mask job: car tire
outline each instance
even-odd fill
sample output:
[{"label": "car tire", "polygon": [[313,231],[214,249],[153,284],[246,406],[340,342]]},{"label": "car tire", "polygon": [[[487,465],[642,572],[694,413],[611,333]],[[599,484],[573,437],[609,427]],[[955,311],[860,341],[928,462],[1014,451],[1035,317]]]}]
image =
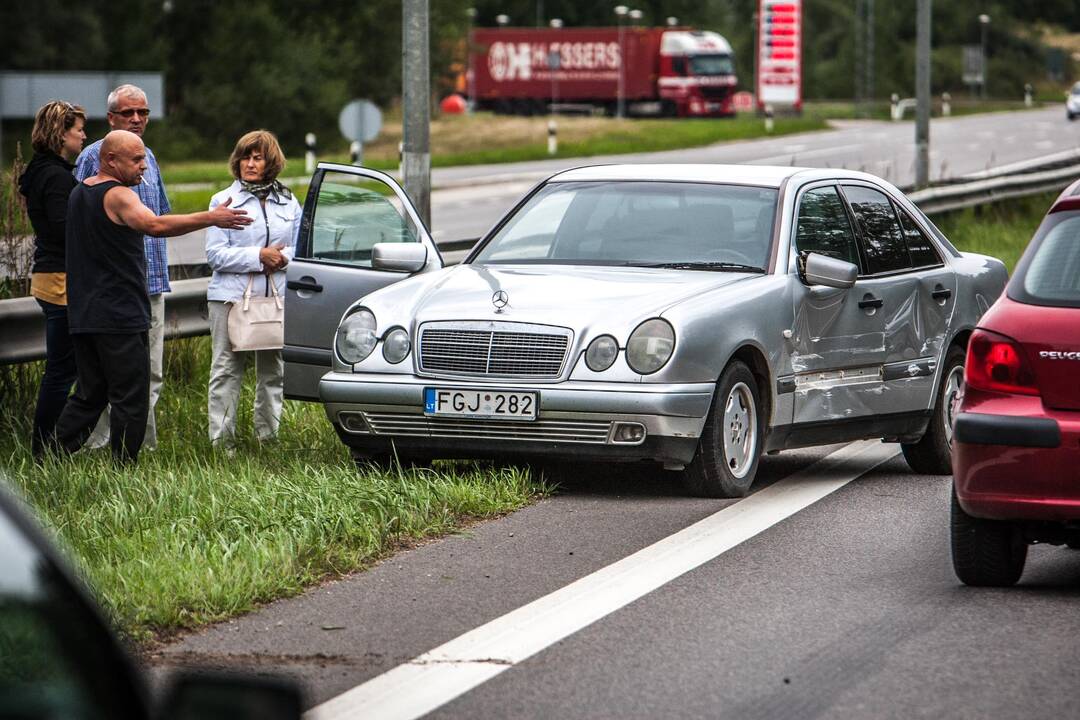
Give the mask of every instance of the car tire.
[{"label": "car tire", "polygon": [[952,473],[951,451],[952,447],[952,423],[955,404],[962,390],[965,351],[958,346],[951,346],[946,354],[940,385],[937,391],[932,415],[926,431],[921,439],[913,443],[903,443],[901,447],[906,461],[913,472],[929,475],[948,475]]},{"label": "car tire", "polygon": [[765,433],[763,405],[755,377],[744,363],[734,360],[725,369],[718,382],[711,409],[705,423],[695,457],[683,472],[683,484],[688,493],[699,497],[722,498],[742,497],[747,494],[755,477],[763,446]]},{"label": "car tire", "polygon": [[1009,587],[1013,585],[1020,579],[1025,565],[1028,547],[1019,528],[1015,523],[977,518],[967,514],[959,504],[954,487],[951,496],[951,543],[954,572],[965,585],[976,586]]}]

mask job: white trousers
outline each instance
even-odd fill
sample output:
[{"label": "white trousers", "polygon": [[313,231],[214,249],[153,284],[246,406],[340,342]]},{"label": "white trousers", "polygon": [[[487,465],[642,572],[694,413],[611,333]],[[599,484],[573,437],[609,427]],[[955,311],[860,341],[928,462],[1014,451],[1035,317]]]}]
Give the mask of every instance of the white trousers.
[{"label": "white trousers", "polygon": [[[150,391],[145,439],[142,448],[148,450],[154,450],[157,445],[155,410],[163,382],[163,360],[164,338],[165,304],[164,294],[150,295],[151,320],[148,336],[150,359]],[[107,447],[110,443],[110,412],[108,407],[102,413],[96,426],[84,446],[93,449]]]},{"label": "white trousers", "polygon": [[212,443],[231,446],[235,440],[237,410],[245,367],[249,359],[254,356],[256,379],[256,390],[254,404],[254,426],[256,438],[261,442],[277,437],[283,401],[283,381],[284,367],[281,350],[250,351],[232,352],[228,334],[228,320],[229,304],[217,301],[208,301],[208,309],[212,350],[208,399],[209,436]]}]

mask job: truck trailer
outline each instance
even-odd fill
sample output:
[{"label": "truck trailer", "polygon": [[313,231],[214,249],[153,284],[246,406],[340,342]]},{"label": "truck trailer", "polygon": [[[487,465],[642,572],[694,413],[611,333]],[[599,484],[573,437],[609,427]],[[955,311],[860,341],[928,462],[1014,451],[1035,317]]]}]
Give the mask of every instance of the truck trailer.
[{"label": "truck trailer", "polygon": [[725,38],[714,32],[680,28],[603,27],[599,28],[483,28],[473,30],[470,44],[469,85],[474,107],[507,114],[540,114],[555,110],[600,110],[612,114],[694,117],[734,116],[733,96],[737,83],[732,48]]}]

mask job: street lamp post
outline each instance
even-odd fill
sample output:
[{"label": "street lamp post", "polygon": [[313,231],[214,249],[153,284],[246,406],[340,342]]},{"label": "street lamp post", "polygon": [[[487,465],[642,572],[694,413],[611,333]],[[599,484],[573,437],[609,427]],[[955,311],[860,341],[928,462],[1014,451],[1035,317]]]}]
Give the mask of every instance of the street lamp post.
[{"label": "street lamp post", "polygon": [[980,86],[980,92],[982,100],[986,100],[986,87],[988,76],[987,42],[988,26],[991,20],[990,16],[986,14],[981,14],[977,17],[981,28],[981,44],[982,66],[982,82]]},{"label": "street lamp post", "polygon": [[475,77],[473,63],[473,31],[477,14],[477,9],[473,7],[466,8],[466,14],[468,18],[468,28],[466,41],[467,63],[467,85],[468,101],[466,106],[469,113],[473,112],[476,106],[475,87]]},{"label": "street lamp post", "polygon": [[616,114],[618,118],[625,118],[625,108],[624,69],[625,63],[624,32],[624,19],[630,9],[624,5],[618,5],[613,9],[617,17],[618,28],[619,62],[617,81],[617,110]]}]

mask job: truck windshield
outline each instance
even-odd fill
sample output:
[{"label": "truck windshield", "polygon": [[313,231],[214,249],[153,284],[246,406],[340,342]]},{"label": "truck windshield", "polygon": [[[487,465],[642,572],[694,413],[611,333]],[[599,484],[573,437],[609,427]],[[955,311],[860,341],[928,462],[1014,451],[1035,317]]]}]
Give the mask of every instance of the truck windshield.
[{"label": "truck windshield", "polygon": [[641,181],[599,181],[595,182],[553,182],[541,189],[503,225],[472,262],[489,264],[506,263],[681,267],[706,270],[759,269],[767,265],[778,193],[777,189],[719,184]]},{"label": "truck windshield", "polygon": [[734,73],[734,67],[732,58],[728,55],[719,54],[701,55],[690,57],[690,74],[702,76],[729,75]]}]

